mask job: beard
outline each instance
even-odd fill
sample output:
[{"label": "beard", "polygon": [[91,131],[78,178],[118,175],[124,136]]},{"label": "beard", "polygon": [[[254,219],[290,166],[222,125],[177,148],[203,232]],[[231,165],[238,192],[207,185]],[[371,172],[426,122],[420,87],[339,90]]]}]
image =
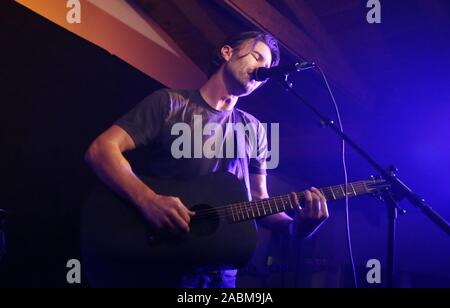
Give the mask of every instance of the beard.
[{"label": "beard", "polygon": [[248,73],[243,70],[234,70],[227,64],[224,68],[224,77],[227,88],[230,94],[238,96],[242,96],[247,95],[251,92],[250,89],[250,78]]}]

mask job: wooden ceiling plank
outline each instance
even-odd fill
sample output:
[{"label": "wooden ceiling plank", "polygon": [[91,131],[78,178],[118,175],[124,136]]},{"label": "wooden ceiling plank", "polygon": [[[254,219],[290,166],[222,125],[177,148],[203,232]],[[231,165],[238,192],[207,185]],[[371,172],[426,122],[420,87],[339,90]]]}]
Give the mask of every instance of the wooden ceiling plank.
[{"label": "wooden ceiling plank", "polygon": [[[366,93],[365,87],[357,76],[343,58],[331,52],[326,52],[301,29],[295,25],[265,0],[223,0],[228,6],[246,18],[257,27],[274,35],[285,48],[292,54],[298,58],[316,62],[324,69],[341,91],[345,92],[349,95],[361,97]],[[351,83],[356,90],[350,91],[348,85]]]},{"label": "wooden ceiling plank", "polygon": [[167,32],[178,45],[188,56],[203,72],[207,73],[209,68],[210,53],[213,47],[205,36],[205,31],[198,29],[191,21],[177,6],[175,1],[145,0],[136,0],[147,14],[166,32]]},{"label": "wooden ceiling plank", "polygon": [[[199,31],[201,31],[208,40],[213,46],[217,44],[217,42],[222,42],[226,39],[226,34],[217,26],[215,22],[211,17],[201,5],[198,0],[173,0],[174,5],[180,10]],[[207,31],[204,30],[207,29]]]}]

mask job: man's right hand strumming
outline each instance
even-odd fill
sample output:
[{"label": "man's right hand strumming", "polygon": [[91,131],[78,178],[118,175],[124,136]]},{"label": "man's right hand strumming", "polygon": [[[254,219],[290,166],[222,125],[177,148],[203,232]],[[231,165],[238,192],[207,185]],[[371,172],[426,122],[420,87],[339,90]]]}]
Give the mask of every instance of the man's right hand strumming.
[{"label": "man's right hand strumming", "polygon": [[181,201],[178,197],[160,195],[156,194],[154,196],[141,204],[140,204],[139,208],[144,216],[151,226],[158,230],[164,231],[167,230],[174,234],[178,234],[190,231],[189,226],[191,216],[195,215],[195,212],[190,211]]}]

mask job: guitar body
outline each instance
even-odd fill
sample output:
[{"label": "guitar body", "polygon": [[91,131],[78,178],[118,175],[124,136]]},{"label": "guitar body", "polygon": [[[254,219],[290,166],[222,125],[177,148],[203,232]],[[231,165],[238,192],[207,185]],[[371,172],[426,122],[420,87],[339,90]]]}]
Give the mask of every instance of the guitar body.
[{"label": "guitar body", "polygon": [[140,214],[132,204],[121,198],[105,187],[98,188],[88,200],[82,214],[81,235],[82,263],[90,285],[94,287],[166,287],[175,284],[184,273],[192,273],[197,269],[222,269],[243,267],[250,260],[257,244],[256,224],[254,220],[233,223],[224,216],[216,215],[225,212],[224,205],[247,201],[247,195],[243,185],[235,176],[229,173],[215,173],[189,181],[173,181],[142,178],[145,183],[159,194],[179,197],[188,208],[203,213],[192,219],[189,233],[181,236],[176,236],[151,230]]}]

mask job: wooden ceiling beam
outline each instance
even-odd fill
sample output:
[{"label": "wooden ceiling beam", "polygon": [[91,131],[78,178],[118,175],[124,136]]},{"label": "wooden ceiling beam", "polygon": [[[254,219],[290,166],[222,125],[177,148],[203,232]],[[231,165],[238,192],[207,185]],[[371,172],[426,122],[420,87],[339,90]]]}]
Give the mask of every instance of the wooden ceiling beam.
[{"label": "wooden ceiling beam", "polygon": [[212,17],[201,4],[198,0],[173,0],[173,3],[186,17],[198,30],[202,32],[207,39],[211,45],[215,46],[218,42],[222,42],[226,39],[226,35],[223,30],[218,27],[215,21]]},{"label": "wooden ceiling beam", "polygon": [[[190,10],[183,4],[168,0],[163,1],[159,0],[135,0],[148,15],[151,18],[164,30],[202,71],[208,73],[210,54],[213,46],[205,35],[204,29],[198,29],[200,22],[192,17],[192,13],[198,10],[198,7]],[[195,23],[191,22],[195,19]]]}]

